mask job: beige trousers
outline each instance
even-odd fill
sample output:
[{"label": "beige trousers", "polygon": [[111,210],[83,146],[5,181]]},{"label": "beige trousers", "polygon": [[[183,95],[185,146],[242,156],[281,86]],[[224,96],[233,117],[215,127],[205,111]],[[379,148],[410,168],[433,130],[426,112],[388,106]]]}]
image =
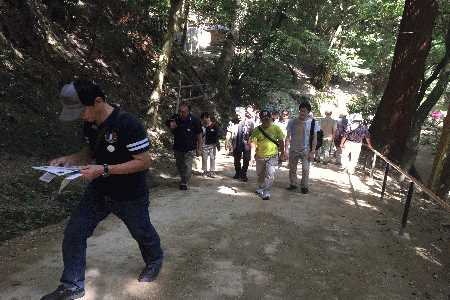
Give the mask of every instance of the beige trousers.
[{"label": "beige trousers", "polygon": [[289,153],[289,174],[290,184],[296,186],[298,185],[297,172],[297,166],[300,159],[302,163],[302,169],[301,188],[308,188],[309,176],[310,162],[308,158],[308,151],[295,151],[291,149]]}]

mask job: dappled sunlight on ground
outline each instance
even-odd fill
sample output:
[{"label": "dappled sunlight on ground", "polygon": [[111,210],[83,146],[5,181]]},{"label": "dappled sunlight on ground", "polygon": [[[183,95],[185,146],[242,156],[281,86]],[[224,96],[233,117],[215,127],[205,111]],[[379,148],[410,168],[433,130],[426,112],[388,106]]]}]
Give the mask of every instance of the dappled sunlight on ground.
[{"label": "dappled sunlight on ground", "polygon": [[380,210],[376,207],[371,205],[365,201],[361,200],[356,200],[356,202],[352,200],[348,199],[345,199],[344,202],[349,205],[351,206],[362,207],[371,209],[375,211],[379,211]]},{"label": "dappled sunlight on ground", "polygon": [[97,293],[97,288],[95,286],[87,285],[89,289],[86,292],[85,297],[84,295],[83,300],[87,300],[102,299],[103,297]]},{"label": "dappled sunlight on ground", "polygon": [[237,189],[233,187],[225,186],[219,186],[218,188],[218,192],[222,194],[233,195],[235,195],[237,193]]},{"label": "dappled sunlight on ground", "polygon": [[86,275],[85,273],[86,278],[96,278],[100,276],[101,274],[100,275],[100,270],[96,268],[88,268],[86,271]]},{"label": "dappled sunlight on ground", "polygon": [[158,176],[165,179],[175,179],[176,177],[166,173],[160,173]]},{"label": "dappled sunlight on ground", "polygon": [[334,186],[336,190],[351,197],[342,199],[345,204],[359,208],[367,208],[376,211],[380,211],[377,207],[371,204],[365,199],[367,195],[373,196],[377,196],[378,191],[374,190],[373,187],[365,182],[359,177],[355,175],[350,175],[342,171],[339,167],[329,164],[326,166],[314,166],[311,170],[311,178],[317,180],[316,184],[321,185],[325,184]]},{"label": "dappled sunlight on ground", "polygon": [[426,260],[440,267],[442,267],[442,265],[430,252],[430,251],[424,248],[419,247],[415,247],[416,254]]},{"label": "dappled sunlight on ground", "polygon": [[160,286],[158,282],[144,283],[142,283],[138,282],[135,278],[133,279],[129,279],[124,285],[124,289],[128,295],[133,296],[131,297],[136,297],[144,295],[148,296],[158,294],[160,289]]},{"label": "dappled sunlight on ground", "polygon": [[[157,282],[147,283],[141,283],[135,278],[121,278],[120,282],[98,282],[92,279],[88,279],[86,289],[86,295],[81,299],[86,300],[111,299],[149,299],[149,297],[153,297],[159,294],[160,290],[160,286]],[[111,287],[115,285],[115,289]],[[118,285],[115,284],[113,283],[118,283]]]},{"label": "dappled sunlight on ground", "polygon": [[[426,299],[425,294],[431,295],[431,299],[446,299],[448,293],[448,240],[443,227],[434,232],[422,231],[425,225],[435,226],[424,221],[423,210],[412,207],[410,220],[404,236],[397,235],[403,206],[396,200],[392,201],[390,188],[383,201],[379,201],[380,183],[379,177],[372,183],[359,172],[352,177],[333,166],[314,165],[311,170],[310,193],[305,195],[297,191],[288,191],[288,168],[279,168],[270,201],[263,201],[255,194],[256,176],[254,168],[248,169],[249,182],[232,179],[234,172],[232,157],[222,157],[217,164],[217,177],[194,176],[187,192],[179,190],[177,177],[170,168],[153,173],[165,180],[161,187],[152,191],[151,219],[160,236],[165,254],[164,266],[157,280],[152,283],[138,283],[137,277],[143,265],[138,247],[123,223],[116,217],[107,217],[88,242],[85,300],[122,299],[220,299],[231,298],[254,299]],[[0,299],[33,299],[55,288],[61,271],[60,238],[53,240],[51,251],[39,251],[41,257],[30,264],[16,264],[19,257],[26,256],[26,251],[14,251],[14,266],[0,285]],[[17,270],[16,265],[22,266],[25,271]],[[43,253],[50,253],[42,260]]]}]

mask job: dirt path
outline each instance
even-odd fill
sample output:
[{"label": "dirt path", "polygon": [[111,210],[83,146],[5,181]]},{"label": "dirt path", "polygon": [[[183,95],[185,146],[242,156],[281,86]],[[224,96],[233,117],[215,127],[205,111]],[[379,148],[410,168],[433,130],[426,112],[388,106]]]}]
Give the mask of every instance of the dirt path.
[{"label": "dirt path", "polygon": [[[143,266],[138,248],[121,222],[112,216],[102,223],[88,242],[87,293],[84,299],[354,299],[450,299],[449,253],[439,245],[448,241],[448,232],[442,243],[433,243],[421,238],[420,227],[413,223],[407,227],[412,239],[401,239],[392,232],[398,229],[400,207],[398,203],[380,202],[372,193],[374,188],[352,176],[350,185],[348,176],[333,167],[314,167],[311,172],[311,194],[305,195],[286,191],[288,170],[281,168],[270,201],[262,201],[254,193],[255,175],[252,170],[248,184],[232,180],[231,158],[222,156],[219,165],[219,178],[211,179],[195,177],[190,190],[186,192],[177,190],[175,179],[166,179],[170,186],[152,191],[151,217],[161,236],[166,255],[164,267],[157,281],[149,284],[138,283],[136,277]],[[36,299],[57,286],[62,267],[60,248],[63,223],[32,232],[21,238],[9,241],[0,247],[1,262],[0,275],[0,299]]]}]

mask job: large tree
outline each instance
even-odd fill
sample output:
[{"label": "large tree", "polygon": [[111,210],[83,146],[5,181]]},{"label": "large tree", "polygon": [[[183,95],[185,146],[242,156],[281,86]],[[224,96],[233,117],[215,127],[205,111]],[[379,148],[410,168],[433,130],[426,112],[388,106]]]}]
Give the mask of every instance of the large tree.
[{"label": "large tree", "polygon": [[217,98],[224,103],[231,104],[230,81],[230,73],[233,60],[235,53],[235,45],[238,38],[239,30],[239,17],[241,2],[240,0],[232,0],[231,3],[230,12],[229,31],[227,32],[220,56],[215,65],[215,85],[218,91]]},{"label": "large tree", "polygon": [[167,30],[164,36],[163,45],[158,61],[158,68],[155,74],[153,83],[154,87],[149,100],[149,108],[147,112],[147,123],[148,127],[154,127],[158,120],[158,113],[163,85],[172,53],[173,44],[178,26],[178,15],[184,0],[170,0],[170,8],[168,18]]},{"label": "large tree", "polygon": [[[443,197],[447,196],[450,190],[450,103],[448,106],[447,115],[444,121],[444,126],[439,145],[437,154],[434,161],[432,174],[429,181],[429,184],[432,190],[436,192],[439,196]],[[446,96],[450,98],[450,93]]]},{"label": "large tree", "polygon": [[371,127],[373,139],[378,147],[382,147],[390,158],[401,163],[415,111],[417,96],[420,88],[421,80],[424,76],[425,62],[429,52],[431,44],[433,26],[437,10],[436,0],[406,0],[398,34],[392,65],[387,85]]},{"label": "large tree", "polygon": [[[416,100],[415,112],[412,121],[412,125],[408,137],[402,162],[403,167],[410,170],[413,175],[417,175],[415,171],[414,165],[418,149],[422,127],[428,117],[430,112],[445,92],[449,84],[450,72],[450,28],[448,28],[445,40],[446,49],[444,56],[434,70],[431,76],[422,82],[422,84]],[[436,83],[428,95],[424,97],[426,91],[434,81]]]}]

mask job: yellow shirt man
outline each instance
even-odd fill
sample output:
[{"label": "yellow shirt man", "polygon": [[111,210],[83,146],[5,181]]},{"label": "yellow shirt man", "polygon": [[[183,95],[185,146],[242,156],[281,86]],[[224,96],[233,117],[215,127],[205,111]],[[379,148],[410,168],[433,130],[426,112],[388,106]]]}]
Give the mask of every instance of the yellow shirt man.
[{"label": "yellow shirt man", "polygon": [[[261,129],[265,131],[267,135],[271,137],[275,141],[284,140],[285,136],[281,129],[276,125],[272,124],[269,128],[263,128],[257,127],[253,132],[250,138],[251,142],[256,144],[256,150],[255,154],[256,158],[266,158],[275,156],[279,153],[278,147],[275,143],[271,141],[262,133]],[[280,151],[284,151],[281,148]]]}]

